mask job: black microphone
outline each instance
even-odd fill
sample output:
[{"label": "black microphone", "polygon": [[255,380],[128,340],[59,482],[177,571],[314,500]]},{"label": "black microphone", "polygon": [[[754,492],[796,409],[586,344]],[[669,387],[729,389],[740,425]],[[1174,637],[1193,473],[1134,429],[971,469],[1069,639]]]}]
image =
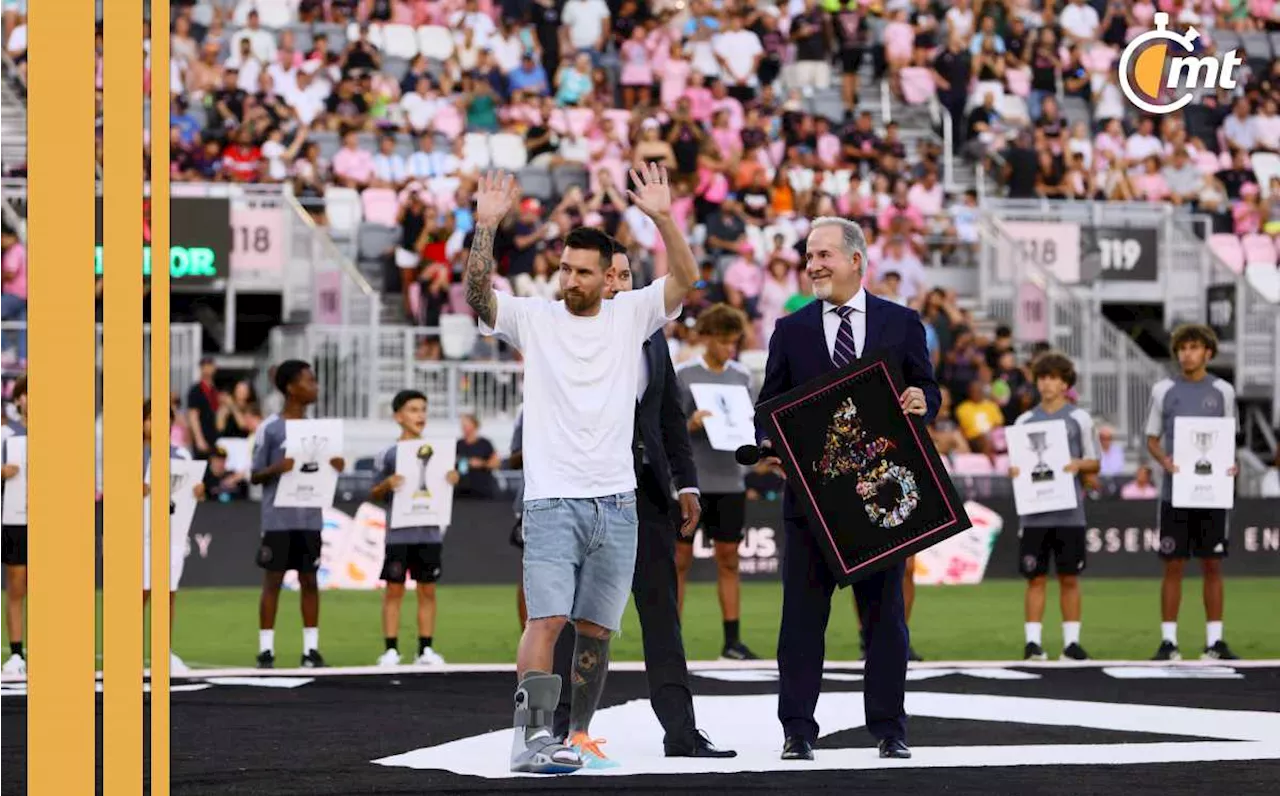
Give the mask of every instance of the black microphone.
[{"label": "black microphone", "polygon": [[753,466],[758,463],[761,458],[761,447],[754,445],[749,444],[739,447],[735,452],[735,459],[738,464],[745,466]]}]

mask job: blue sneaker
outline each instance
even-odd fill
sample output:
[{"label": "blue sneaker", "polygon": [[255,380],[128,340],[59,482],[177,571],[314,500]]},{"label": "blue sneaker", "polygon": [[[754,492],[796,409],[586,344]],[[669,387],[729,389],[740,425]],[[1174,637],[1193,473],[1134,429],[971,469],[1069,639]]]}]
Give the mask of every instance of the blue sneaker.
[{"label": "blue sneaker", "polygon": [[583,732],[571,734],[568,745],[577,751],[583,762],[583,768],[596,769],[605,769],[619,767],[620,763],[610,759],[600,749],[601,744],[607,743],[606,739],[593,739]]}]

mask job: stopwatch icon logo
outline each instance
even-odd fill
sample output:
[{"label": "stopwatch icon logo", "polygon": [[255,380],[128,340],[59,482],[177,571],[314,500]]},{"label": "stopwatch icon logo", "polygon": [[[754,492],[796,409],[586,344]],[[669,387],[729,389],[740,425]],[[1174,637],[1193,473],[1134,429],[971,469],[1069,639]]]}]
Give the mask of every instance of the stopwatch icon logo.
[{"label": "stopwatch icon logo", "polygon": [[[1156,29],[1140,35],[1131,41],[1121,54],[1118,65],[1120,86],[1126,97],[1139,109],[1155,114],[1166,114],[1178,111],[1193,101],[1193,89],[1216,87],[1230,89],[1236,88],[1235,69],[1244,63],[1233,48],[1220,57],[1194,55],[1194,43],[1201,34],[1192,27],[1183,35],[1168,29],[1169,14],[1161,12],[1154,15]],[[1163,89],[1171,89],[1173,98],[1162,99]],[[1185,55],[1177,54],[1177,46]]]}]

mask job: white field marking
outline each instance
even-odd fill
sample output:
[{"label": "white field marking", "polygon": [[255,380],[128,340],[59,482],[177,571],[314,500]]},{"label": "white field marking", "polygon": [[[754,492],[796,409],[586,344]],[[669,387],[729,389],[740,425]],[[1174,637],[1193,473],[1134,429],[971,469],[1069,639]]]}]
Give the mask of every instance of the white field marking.
[{"label": "white field marking", "polygon": [[[1043,675],[1009,669],[953,669],[931,668],[929,669],[909,669],[906,675],[906,681],[923,681],[957,674],[981,679],[1000,680],[1039,680]],[[698,677],[728,682],[748,683],[753,682],[777,682],[778,676],[776,671],[744,670],[705,670],[693,673]],[[824,671],[823,680],[838,682],[860,682],[864,679],[862,674],[833,671]]]},{"label": "white field marking", "polygon": [[268,688],[293,689],[310,684],[315,679],[310,677],[266,677],[256,676],[250,677],[235,676],[206,678],[204,682],[214,685],[223,686],[242,686]]},{"label": "white field marking", "polygon": [[1244,679],[1244,675],[1231,666],[1218,666],[1185,667],[1177,666],[1153,667],[1105,667],[1102,672],[1113,678],[1127,680],[1190,679]]},{"label": "white field marking", "polygon": [[[903,768],[953,768],[1052,765],[1109,765],[1209,761],[1280,759],[1280,714],[985,695],[907,692],[905,709],[912,716],[1104,729],[1223,740],[1182,742],[915,747],[911,760],[881,761],[869,736],[865,748],[818,750],[814,761],[781,761],[775,695],[695,696],[699,724],[721,747],[738,749],[740,756],[730,759],[667,758],[662,756],[661,730],[646,700],[635,700],[596,713],[591,734],[611,740],[604,752],[621,763],[621,768],[577,771],[576,776],[612,776]],[[442,770],[494,779],[535,776],[508,771],[512,729],[504,729],[372,761],[383,766]],[[828,692],[820,698],[815,716],[826,736],[865,725],[861,692]]]},{"label": "white field marking", "polygon": [[[393,668],[375,666],[329,667],[321,669],[297,668],[280,668],[264,670],[251,667],[200,668],[170,679],[188,681],[216,677],[239,676],[294,676],[319,677],[420,674],[515,673],[515,664],[448,664],[441,666],[404,665]],[[1174,663],[1147,661],[1016,661],[932,661],[909,664],[909,670],[952,669],[1006,669],[1031,670],[1096,669],[1110,667],[1216,667],[1222,665],[1221,661],[1188,660]],[[688,661],[688,671],[727,670],[731,669],[777,671],[775,660],[735,661]],[[1240,669],[1280,667],[1280,659],[1231,661],[1231,666]],[[828,661],[823,665],[826,670],[861,671],[865,666],[863,661]],[[610,671],[627,672],[644,672],[644,661],[620,661],[610,663]],[[2,675],[0,682],[24,682],[26,676]],[[102,671],[95,675],[101,680]]]}]

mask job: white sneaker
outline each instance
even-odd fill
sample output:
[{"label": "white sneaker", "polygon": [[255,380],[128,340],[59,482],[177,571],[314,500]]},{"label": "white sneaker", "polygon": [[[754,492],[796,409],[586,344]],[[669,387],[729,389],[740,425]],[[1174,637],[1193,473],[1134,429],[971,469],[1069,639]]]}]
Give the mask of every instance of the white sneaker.
[{"label": "white sneaker", "polygon": [[171,652],[170,657],[170,675],[179,675],[189,673],[189,668],[181,658],[174,653]]},{"label": "white sneaker", "polygon": [[441,655],[437,653],[430,647],[426,647],[415,661],[415,665],[429,665],[433,666],[446,664],[445,660]]},{"label": "white sneaker", "polygon": [[394,649],[387,649],[377,660],[376,665],[382,667],[394,667],[400,665],[401,659],[399,652]]},{"label": "white sneaker", "polygon": [[0,673],[7,675],[17,675],[26,676],[26,665],[25,660],[21,655],[13,654],[6,661],[0,669]]}]

